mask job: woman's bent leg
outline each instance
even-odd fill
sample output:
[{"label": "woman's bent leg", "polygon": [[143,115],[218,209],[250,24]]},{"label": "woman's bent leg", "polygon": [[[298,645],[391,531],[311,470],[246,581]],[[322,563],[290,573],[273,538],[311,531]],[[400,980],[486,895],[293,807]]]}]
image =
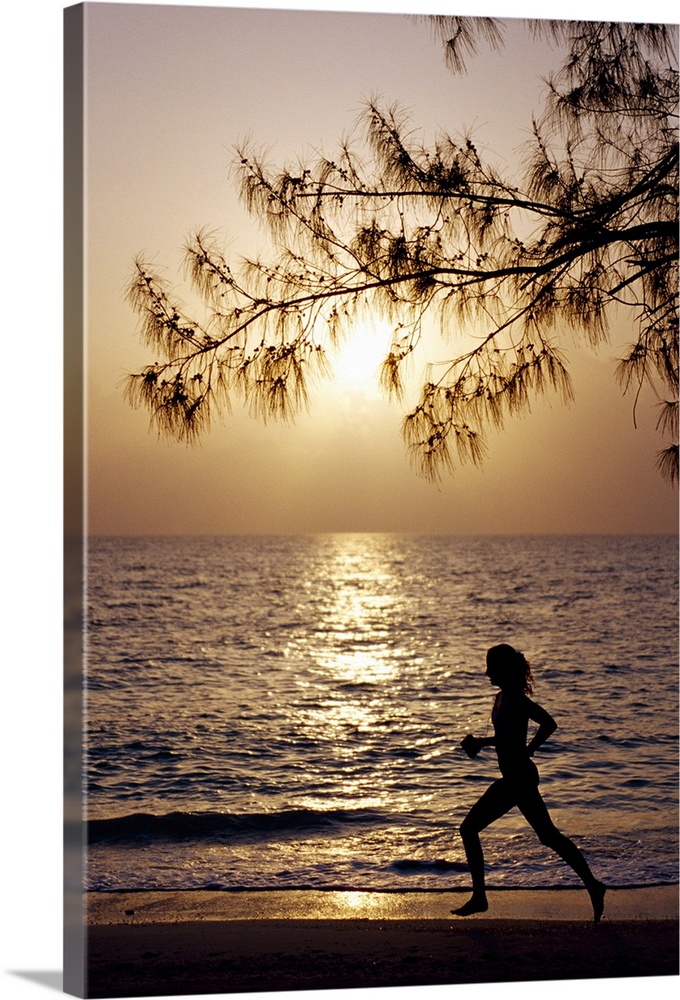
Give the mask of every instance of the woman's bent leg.
[{"label": "woman's bent leg", "polygon": [[518,795],[517,803],[518,807],[537,834],[541,843],[555,851],[572,869],[583,882],[590,895],[595,923],[599,922],[604,910],[604,899],[606,888],[593,874],[584,856],[572,841],[558,830],[551,818],[537,786]]},{"label": "woman's bent leg", "polygon": [[486,827],[506,813],[515,803],[506,783],[501,779],[492,784],[470,810],[460,827],[460,831],[472,880],[473,896],[462,906],[450,912],[456,915],[464,916],[485,911],[488,907],[485,889],[484,859],[479,834]]}]

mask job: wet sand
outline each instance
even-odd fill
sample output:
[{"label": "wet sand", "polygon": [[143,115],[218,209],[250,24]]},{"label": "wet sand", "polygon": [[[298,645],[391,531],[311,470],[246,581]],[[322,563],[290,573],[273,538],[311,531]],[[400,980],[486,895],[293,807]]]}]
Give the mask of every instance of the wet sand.
[{"label": "wet sand", "polygon": [[448,911],[466,899],[466,893],[385,893],[300,891],[230,892],[90,893],[87,897],[89,970],[88,995],[94,997],[231,993],[554,980],[678,976],[678,886],[608,891],[604,920],[597,927],[592,923],[588,898],[583,890],[531,890],[490,892],[488,913],[467,918],[452,917]]}]

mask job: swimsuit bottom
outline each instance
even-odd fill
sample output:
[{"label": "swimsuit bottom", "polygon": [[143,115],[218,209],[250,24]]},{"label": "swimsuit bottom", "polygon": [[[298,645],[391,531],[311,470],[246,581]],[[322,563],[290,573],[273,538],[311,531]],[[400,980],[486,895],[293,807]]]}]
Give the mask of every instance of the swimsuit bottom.
[{"label": "swimsuit bottom", "polygon": [[539,784],[539,775],[537,767],[532,760],[528,759],[518,766],[510,768],[501,768],[502,780],[506,782],[511,788],[523,789],[529,786],[533,787]]}]

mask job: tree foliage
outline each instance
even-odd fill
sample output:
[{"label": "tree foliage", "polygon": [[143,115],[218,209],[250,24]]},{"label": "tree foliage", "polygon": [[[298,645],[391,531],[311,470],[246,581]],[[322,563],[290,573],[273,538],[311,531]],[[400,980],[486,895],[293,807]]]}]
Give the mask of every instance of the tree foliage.
[{"label": "tree foliage", "polygon": [[[669,481],[678,476],[678,80],[675,29],[667,25],[534,21],[526,29],[550,41],[562,54],[561,66],[548,81],[546,105],[532,121],[522,177],[507,177],[479,153],[472,136],[438,135],[430,147],[418,142],[407,115],[376,100],[367,104],[356,127],[363,138],[342,140],[336,155],[273,168],[248,141],[237,150],[236,163],[241,196],[248,209],[267,224],[271,240],[269,257],[243,261],[233,270],[214,235],[200,230],[184,246],[188,277],[202,300],[203,320],[191,319],[168,283],[145,260],[137,258],[127,297],[142,319],[142,335],[161,358],[128,378],[129,400],[147,405],[159,429],[190,441],[208,426],[214,408],[228,408],[237,394],[262,418],[291,416],[306,404],[311,378],[329,372],[329,352],[365,310],[390,321],[394,334],[380,373],[386,392],[403,398],[403,368],[429,324],[435,320],[454,357],[428,367],[420,395],[403,422],[403,434],[422,474],[434,479],[457,460],[479,462],[485,452],[484,433],[549,389],[571,398],[571,381],[559,343],[568,329],[596,346],[606,340],[613,315],[627,314],[633,342],[616,371],[625,391],[651,386],[659,399],[659,430],[667,437],[658,464]],[[486,18],[427,18],[444,45],[449,69],[461,73],[479,43],[501,46],[504,22]]]}]

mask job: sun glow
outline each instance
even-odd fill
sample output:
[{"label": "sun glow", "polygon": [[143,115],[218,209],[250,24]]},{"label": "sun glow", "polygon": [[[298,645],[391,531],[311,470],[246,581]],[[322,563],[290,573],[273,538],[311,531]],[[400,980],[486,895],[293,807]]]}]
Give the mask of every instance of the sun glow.
[{"label": "sun glow", "polygon": [[379,383],[380,367],[389,352],[391,333],[390,325],[382,321],[369,318],[351,330],[336,352],[329,353],[334,382],[340,390],[359,394],[364,398],[377,397],[381,394]]}]

